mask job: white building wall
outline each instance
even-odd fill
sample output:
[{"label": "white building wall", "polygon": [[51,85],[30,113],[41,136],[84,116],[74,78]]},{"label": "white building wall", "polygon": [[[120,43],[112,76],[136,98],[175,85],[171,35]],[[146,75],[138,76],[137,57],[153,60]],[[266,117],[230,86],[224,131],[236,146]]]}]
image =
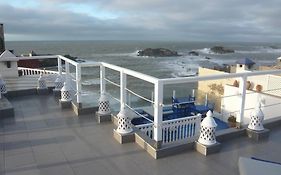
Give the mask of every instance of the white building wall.
[{"label": "white building wall", "polygon": [[2,76],[3,77],[18,77],[18,66],[16,61],[11,61],[11,66],[12,67],[8,68],[7,67],[6,61],[1,61],[0,64],[0,73]]},{"label": "white building wall", "polygon": [[[279,97],[261,93],[258,93],[254,91],[247,90],[246,93],[246,98],[244,116],[246,117],[242,120],[244,124],[248,124],[253,110],[256,106],[257,104],[258,98],[260,98],[264,99],[265,103],[264,107],[262,107],[265,116],[265,120],[272,118],[281,116],[281,98]],[[237,116],[240,114],[239,111],[241,103],[241,96],[240,96],[238,88],[233,86],[228,85],[224,85],[224,97],[221,104],[222,108],[223,120],[226,121],[231,114],[235,116]]]}]

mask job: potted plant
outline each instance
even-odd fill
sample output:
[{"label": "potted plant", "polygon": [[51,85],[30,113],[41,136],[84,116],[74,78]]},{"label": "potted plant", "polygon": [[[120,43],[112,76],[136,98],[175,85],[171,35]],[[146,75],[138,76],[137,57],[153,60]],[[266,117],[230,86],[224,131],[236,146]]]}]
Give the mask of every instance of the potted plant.
[{"label": "potted plant", "polygon": [[234,88],[235,87],[239,87],[239,83],[236,79],[233,83]]},{"label": "potted plant", "polygon": [[251,90],[251,87],[252,85],[250,81],[247,81],[246,85],[246,89],[249,90]]},{"label": "potted plant", "polygon": [[228,123],[229,127],[236,127],[236,117],[234,115],[230,115],[230,117],[228,119]]},{"label": "potted plant", "polygon": [[263,88],[262,85],[259,84],[256,86],[256,90],[257,92],[261,92]]}]

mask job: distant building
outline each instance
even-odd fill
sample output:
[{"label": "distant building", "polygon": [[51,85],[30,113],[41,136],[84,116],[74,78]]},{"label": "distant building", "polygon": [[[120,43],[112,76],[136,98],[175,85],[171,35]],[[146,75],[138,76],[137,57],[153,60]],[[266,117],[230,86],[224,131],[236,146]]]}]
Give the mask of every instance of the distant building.
[{"label": "distant building", "polygon": [[0,54],[5,51],[5,47],[4,32],[4,28],[3,24],[0,23]]},{"label": "distant building", "polygon": [[0,56],[0,74],[4,77],[18,77],[18,66],[17,61],[20,59],[17,57],[12,53],[8,50],[5,50]]},{"label": "distant building", "polygon": [[253,70],[253,65],[256,63],[252,61],[252,60],[248,58],[244,58],[242,59],[241,59],[237,61],[236,62],[237,66],[236,64],[236,73],[240,72],[251,71]]}]

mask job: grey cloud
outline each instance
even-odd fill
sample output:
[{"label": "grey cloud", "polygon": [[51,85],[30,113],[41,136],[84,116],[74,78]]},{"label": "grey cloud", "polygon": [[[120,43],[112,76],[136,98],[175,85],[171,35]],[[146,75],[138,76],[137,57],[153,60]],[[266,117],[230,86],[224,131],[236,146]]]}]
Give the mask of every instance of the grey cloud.
[{"label": "grey cloud", "polygon": [[[177,40],[208,40],[273,41],[279,41],[281,37],[281,33],[279,29],[281,25],[279,18],[281,14],[281,1],[275,0],[264,1],[258,0],[250,0],[246,1],[240,0],[230,0],[226,1],[220,0],[207,1],[199,0],[195,1],[179,0],[175,1],[165,0],[146,0],[138,1],[116,0],[101,0],[97,1],[83,0],[41,0],[42,4],[49,4],[47,8],[29,9],[23,9],[0,5],[0,20],[6,23],[7,31],[12,34],[24,34],[30,36],[45,38],[66,39],[154,39]],[[82,14],[73,13],[64,9],[60,9],[55,7],[64,3],[68,3],[89,5],[108,12],[120,14],[116,19],[108,19],[104,20]]]}]

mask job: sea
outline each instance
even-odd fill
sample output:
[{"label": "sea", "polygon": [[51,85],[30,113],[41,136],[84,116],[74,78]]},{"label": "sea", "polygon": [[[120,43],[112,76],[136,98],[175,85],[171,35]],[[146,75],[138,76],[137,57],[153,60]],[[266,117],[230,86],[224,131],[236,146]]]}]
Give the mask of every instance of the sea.
[{"label": "sea", "polygon": [[[206,67],[211,67],[216,65],[233,64],[238,60],[242,58],[250,58],[258,65],[271,65],[276,63],[276,58],[281,57],[281,43],[264,43],[242,42],[194,42],[172,41],[110,41],[105,41],[6,41],[6,48],[14,50],[16,55],[27,54],[32,50],[38,54],[50,54],[71,55],[87,61],[101,61],[113,64],[127,68],[153,76],[159,78],[169,78],[187,76],[195,74],[199,66]],[[84,68],[82,71],[83,82],[83,93],[87,102],[97,96],[99,87],[99,79],[98,81],[99,71],[97,68]],[[144,81],[135,79],[129,76],[128,79],[128,89],[148,98],[151,99],[153,89],[153,85]],[[174,57],[141,57],[136,55],[138,51],[146,48],[167,48],[178,52],[182,56]],[[170,85],[165,87],[164,92],[164,101],[169,104],[174,89],[176,91],[177,96],[184,96],[191,93],[192,89],[196,89],[196,84],[190,84]],[[209,49],[214,46],[221,46],[235,50],[235,53],[223,54],[215,54]],[[106,70],[106,75],[108,79],[119,84],[119,73],[111,70]],[[114,97],[119,98],[119,88],[108,83],[107,89]],[[137,105],[147,103],[132,94],[129,96],[129,102]],[[191,51],[199,52],[199,56],[191,56],[187,54]]]}]

